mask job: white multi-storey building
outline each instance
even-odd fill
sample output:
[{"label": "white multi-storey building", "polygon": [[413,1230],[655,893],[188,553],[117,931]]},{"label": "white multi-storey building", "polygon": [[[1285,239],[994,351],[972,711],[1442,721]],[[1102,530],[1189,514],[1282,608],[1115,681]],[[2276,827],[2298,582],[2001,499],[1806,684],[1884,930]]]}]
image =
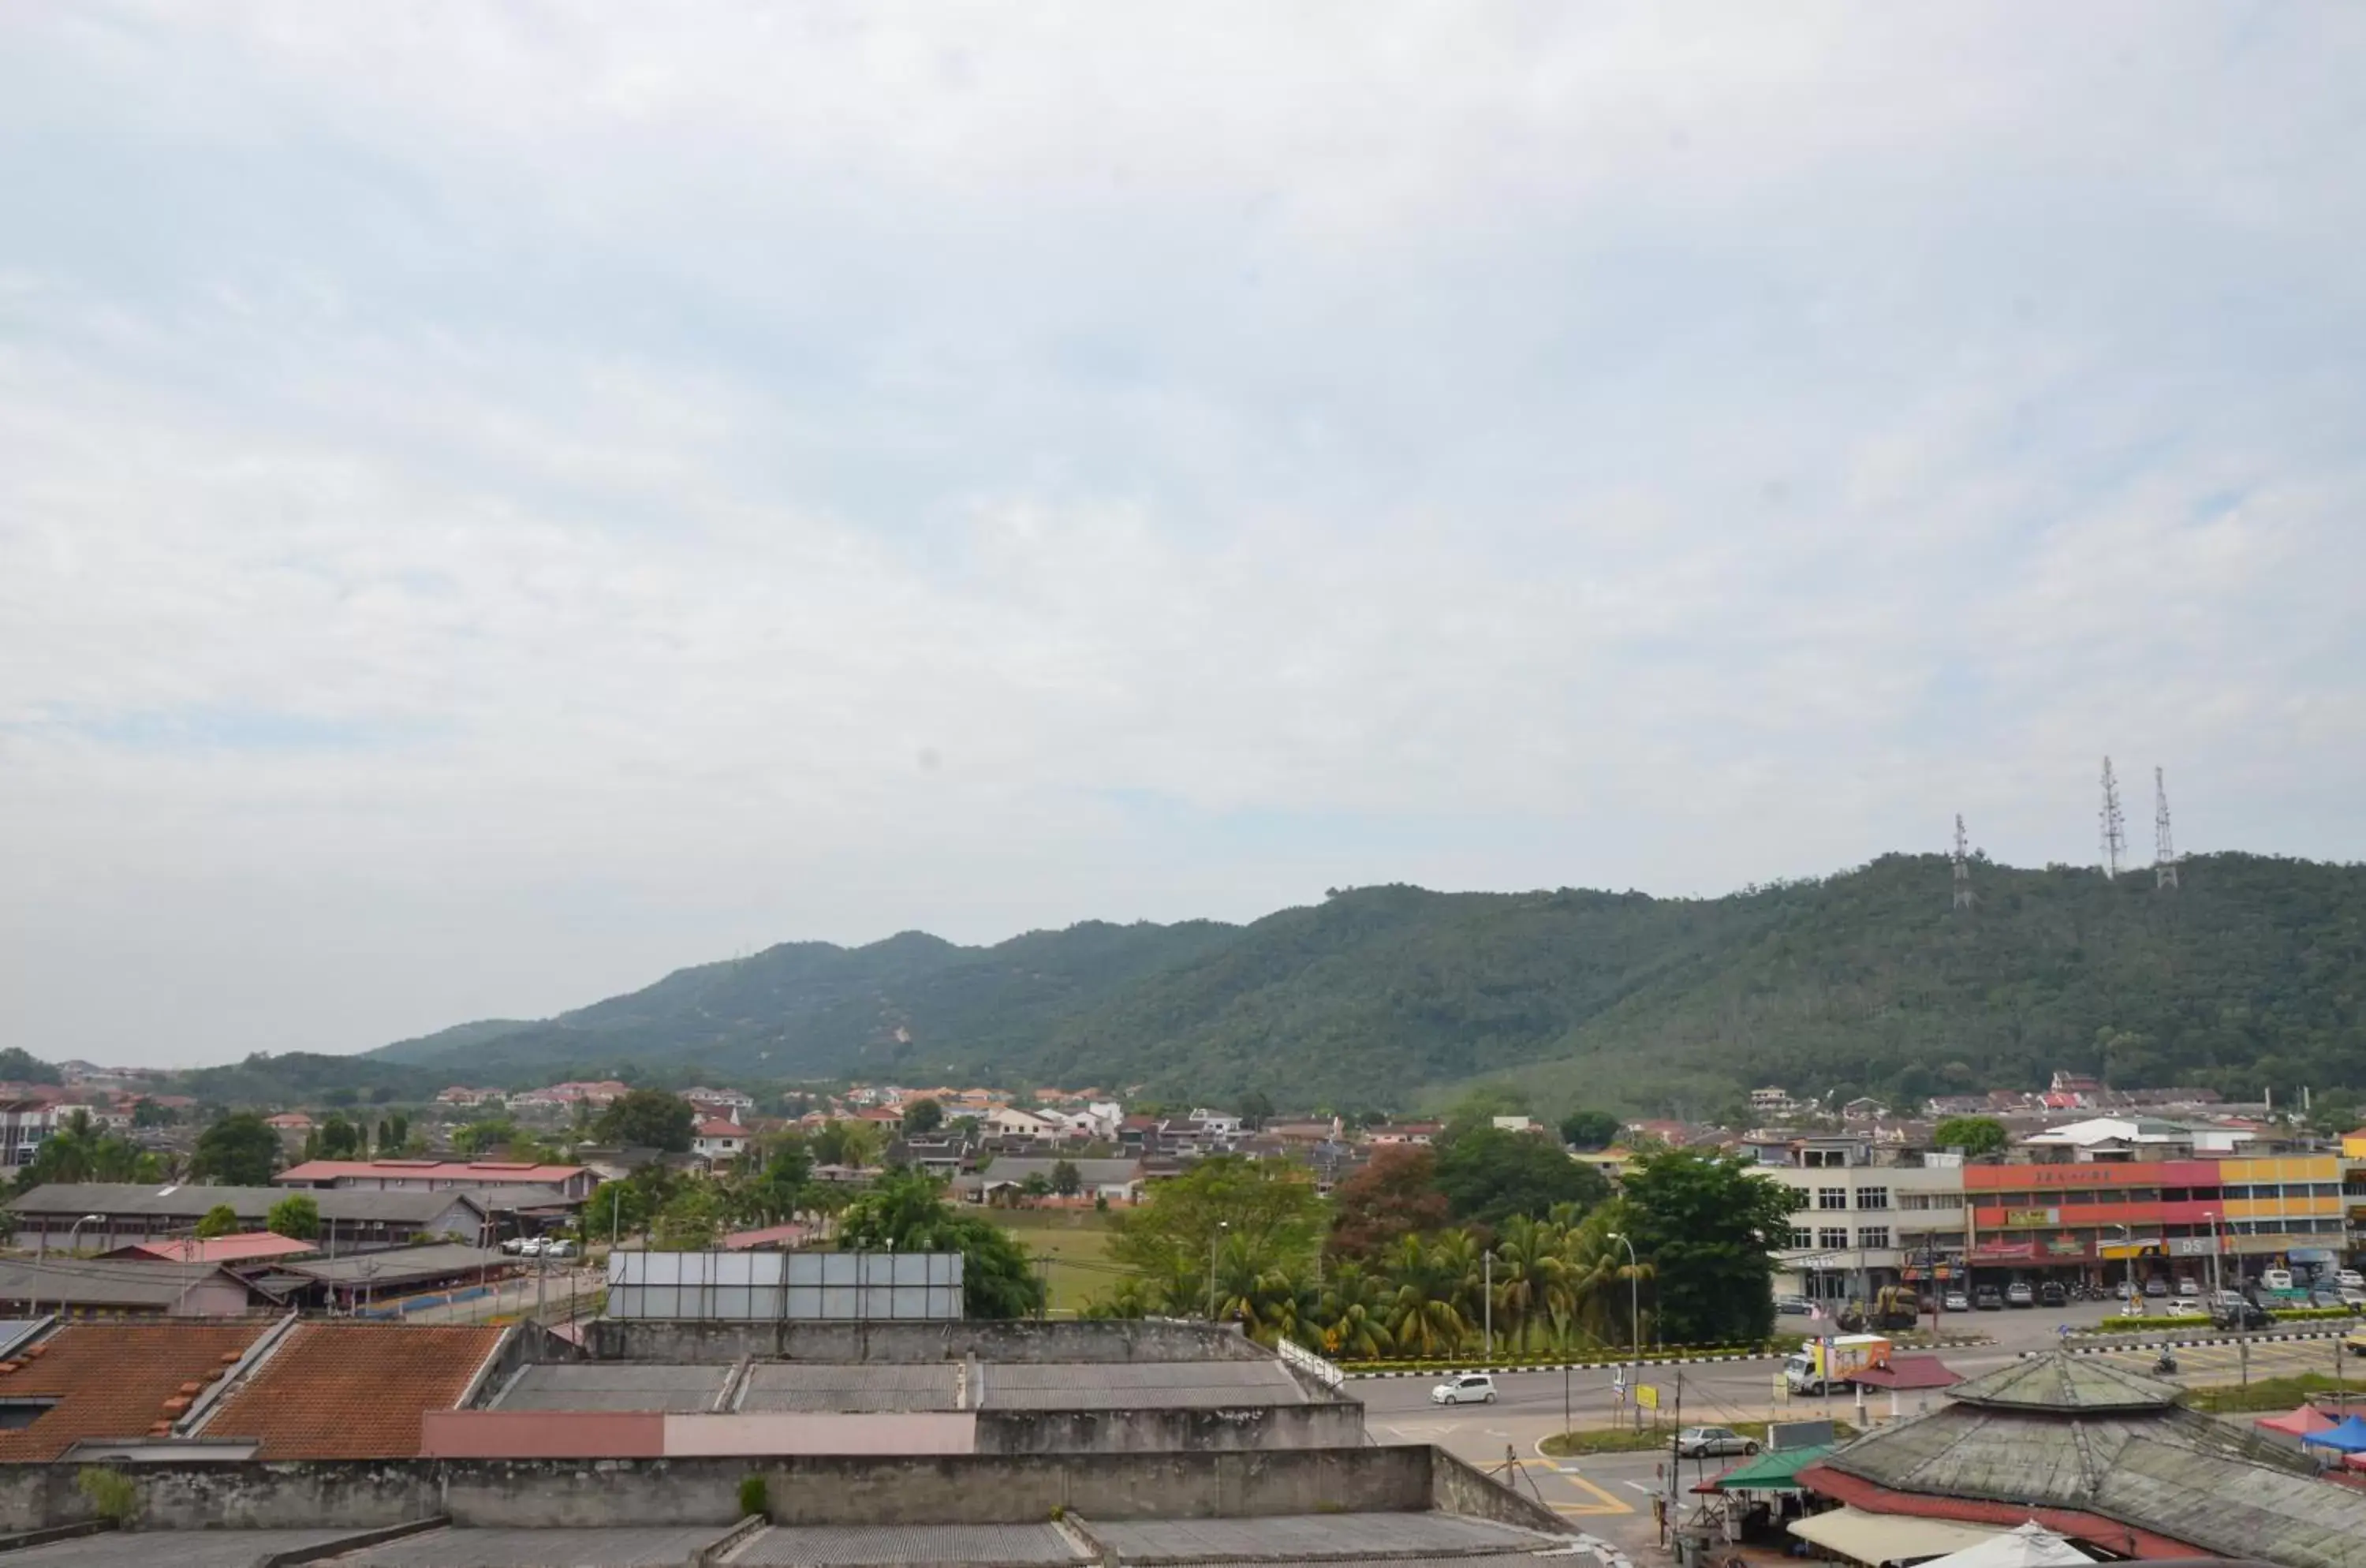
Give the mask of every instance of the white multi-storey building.
[{"label": "white multi-storey building", "polygon": [[1767,1163],[1763,1150],[1758,1173],[1794,1190],[1797,1198],[1787,1245],[1777,1251],[1776,1292],[1822,1301],[1865,1299],[1883,1286],[1928,1279],[1964,1280],[1966,1218],[1961,1162],[1949,1154],[1921,1154],[1912,1164],[1874,1164],[1874,1145],[1862,1138],[1802,1138],[1790,1146],[1789,1163]]}]

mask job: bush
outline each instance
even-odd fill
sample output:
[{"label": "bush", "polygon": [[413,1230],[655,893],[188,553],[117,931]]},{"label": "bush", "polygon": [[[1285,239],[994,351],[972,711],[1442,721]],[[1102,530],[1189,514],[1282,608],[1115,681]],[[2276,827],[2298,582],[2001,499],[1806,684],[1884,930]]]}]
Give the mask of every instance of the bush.
[{"label": "bush", "polygon": [[136,1514],[138,1506],[138,1490],[130,1479],[118,1472],[101,1467],[84,1467],[78,1473],[77,1485],[100,1518],[119,1527],[128,1524]]},{"label": "bush", "polygon": [[738,1511],[742,1518],[752,1516],[769,1516],[769,1503],[767,1483],[761,1475],[752,1473],[744,1477],[738,1488]]}]

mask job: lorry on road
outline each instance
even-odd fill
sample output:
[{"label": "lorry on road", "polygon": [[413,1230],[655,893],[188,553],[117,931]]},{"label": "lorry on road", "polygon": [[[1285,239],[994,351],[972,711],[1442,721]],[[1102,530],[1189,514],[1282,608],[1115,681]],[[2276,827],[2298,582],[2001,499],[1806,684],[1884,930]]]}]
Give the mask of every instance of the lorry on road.
[{"label": "lorry on road", "polygon": [[1892,1343],[1884,1336],[1862,1334],[1809,1341],[1786,1360],[1784,1370],[1786,1384],[1794,1393],[1823,1393],[1843,1385],[1851,1375],[1869,1368],[1887,1368]]}]

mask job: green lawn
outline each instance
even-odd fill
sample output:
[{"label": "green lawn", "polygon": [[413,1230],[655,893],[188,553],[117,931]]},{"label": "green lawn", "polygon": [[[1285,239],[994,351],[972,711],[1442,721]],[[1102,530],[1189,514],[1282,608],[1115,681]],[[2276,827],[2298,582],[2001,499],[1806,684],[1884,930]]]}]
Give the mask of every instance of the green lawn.
[{"label": "green lawn", "polygon": [[1107,1250],[1111,1235],[1110,1213],[1092,1210],[1039,1210],[996,1211],[994,1218],[1034,1256],[1050,1258],[1049,1278],[1052,1311],[1055,1314],[1075,1314],[1091,1296],[1107,1294],[1122,1276],[1108,1260]]},{"label": "green lawn", "polygon": [[[1631,1427],[1605,1427],[1567,1432],[1546,1437],[1539,1445],[1542,1453],[1555,1458],[1591,1454],[1662,1450],[1668,1448],[1677,1430],[1673,1425],[1647,1425],[1639,1432]],[[1707,1425],[1721,1425],[1740,1436],[1764,1442],[1767,1421],[1746,1420]],[[1843,1439],[1855,1435],[1855,1428],[1845,1421],[1834,1421],[1835,1437]]]},{"label": "green lawn", "polygon": [[[2324,1373],[2309,1372],[2283,1377],[2254,1381],[2248,1385],[2238,1383],[2200,1386],[2190,1389],[2186,1403],[2193,1408],[2215,1414],[2280,1412],[2292,1409],[2308,1396],[2337,1392],[2335,1379]],[[2351,1396],[2366,1396],[2366,1382],[2346,1377],[2338,1388]]]}]

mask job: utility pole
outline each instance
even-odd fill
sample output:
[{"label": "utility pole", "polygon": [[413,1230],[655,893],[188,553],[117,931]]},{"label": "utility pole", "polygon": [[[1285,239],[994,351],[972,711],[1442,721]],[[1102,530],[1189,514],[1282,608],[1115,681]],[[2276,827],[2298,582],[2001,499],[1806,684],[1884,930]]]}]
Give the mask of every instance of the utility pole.
[{"label": "utility pole", "polygon": [[1493,1254],[1491,1248],[1482,1254],[1482,1338],[1483,1342],[1482,1363],[1493,1361],[1493,1344],[1492,1333],[1492,1269]]},{"label": "utility pole", "polygon": [[2172,838],[2169,807],[2166,794],[2164,769],[2156,765],[2156,890],[2177,888],[2180,885],[2178,863]]},{"label": "utility pole", "polygon": [[2116,878],[2125,849],[2124,824],[2111,759],[2107,756],[2103,759],[2101,776],[2102,803],[2099,815],[2101,836],[2101,868],[2107,879]]},{"label": "utility pole", "polygon": [[1960,813],[1955,816],[1952,863],[1953,884],[1953,909],[1969,909],[1974,907],[1975,897],[1970,880],[1967,853],[1966,834],[1963,817]]}]

